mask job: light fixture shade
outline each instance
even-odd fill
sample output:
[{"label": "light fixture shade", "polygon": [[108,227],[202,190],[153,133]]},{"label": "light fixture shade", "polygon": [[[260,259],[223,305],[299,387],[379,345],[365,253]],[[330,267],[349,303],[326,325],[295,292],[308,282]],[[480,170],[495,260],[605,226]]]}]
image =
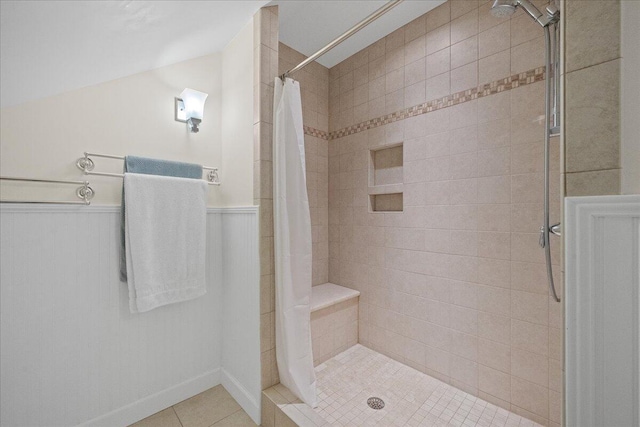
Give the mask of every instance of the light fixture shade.
[{"label": "light fixture shade", "polygon": [[183,100],[184,106],[184,111],[188,120],[189,118],[203,120],[204,105],[207,98],[209,94],[191,89],[187,88],[182,91],[179,97]]}]

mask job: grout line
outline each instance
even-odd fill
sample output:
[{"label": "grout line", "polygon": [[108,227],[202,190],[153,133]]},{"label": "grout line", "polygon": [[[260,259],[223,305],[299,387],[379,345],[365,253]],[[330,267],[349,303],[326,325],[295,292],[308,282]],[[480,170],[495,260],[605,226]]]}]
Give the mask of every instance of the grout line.
[{"label": "grout line", "polygon": [[621,170],[621,168],[607,168],[603,169],[598,169],[588,170],[578,171],[564,172],[565,176],[566,175],[578,174],[583,173],[597,172],[614,171]]},{"label": "grout line", "polygon": [[621,55],[615,58],[606,60],[596,63],[585,66],[574,70],[568,71],[565,69],[563,74],[565,77],[569,75],[570,74],[580,71],[585,70],[589,68],[601,65],[610,62],[623,59]]},{"label": "grout line", "polygon": [[[207,427],[212,427],[224,420],[242,411],[243,412],[245,411],[240,407],[238,410],[228,415],[223,418],[218,420],[209,426]],[[235,402],[235,399],[234,400]]]},{"label": "grout line", "polygon": [[184,425],[183,425],[181,420],[175,409],[174,405],[172,405],[171,408],[176,416],[176,417],[178,420],[181,426],[184,427]]}]

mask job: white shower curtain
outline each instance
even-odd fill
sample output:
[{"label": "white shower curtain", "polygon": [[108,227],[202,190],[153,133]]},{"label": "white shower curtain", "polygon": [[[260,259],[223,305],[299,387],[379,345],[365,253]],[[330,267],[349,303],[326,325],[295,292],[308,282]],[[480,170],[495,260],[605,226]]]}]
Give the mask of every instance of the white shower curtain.
[{"label": "white shower curtain", "polygon": [[274,213],[275,275],[276,303],[276,353],[280,382],[304,402],[313,407],[317,407],[316,381],[313,363],[310,324],[310,302],[312,282],[312,242],[310,212],[306,184],[304,139],[300,87],[298,82],[288,78],[283,82],[277,77],[275,81],[274,103],[273,171],[274,177],[273,195]]}]

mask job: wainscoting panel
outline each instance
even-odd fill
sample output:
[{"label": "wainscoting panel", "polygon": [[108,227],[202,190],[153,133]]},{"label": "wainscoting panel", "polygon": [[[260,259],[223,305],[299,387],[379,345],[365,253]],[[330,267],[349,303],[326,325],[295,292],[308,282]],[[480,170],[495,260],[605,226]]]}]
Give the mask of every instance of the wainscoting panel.
[{"label": "wainscoting panel", "polygon": [[592,427],[601,426],[640,426],[639,324],[640,226],[640,196],[598,196],[594,197],[571,197],[566,199],[565,219],[566,245],[566,332],[565,336],[566,394],[566,426]]},{"label": "wainscoting panel", "polygon": [[238,209],[225,209],[222,216],[223,297],[224,304],[222,308],[223,322],[222,374],[221,379],[223,385],[256,423],[260,424],[261,378],[260,371],[260,308],[258,230],[258,222],[257,207]]},{"label": "wainscoting panel", "polygon": [[[220,383],[222,367],[223,286],[223,217],[226,209],[209,209],[207,219],[207,294],[195,300],[170,305],[139,314],[129,313],[127,285],[119,280],[119,207],[90,207],[23,205],[2,205],[0,209],[0,308],[1,332],[0,401],[2,408],[0,424],[9,426],[98,425],[116,426],[129,424]],[[255,239],[258,231],[247,227],[227,231],[228,235],[240,240]],[[252,259],[245,256],[245,269],[250,271]],[[259,359],[259,348],[254,355]]]}]

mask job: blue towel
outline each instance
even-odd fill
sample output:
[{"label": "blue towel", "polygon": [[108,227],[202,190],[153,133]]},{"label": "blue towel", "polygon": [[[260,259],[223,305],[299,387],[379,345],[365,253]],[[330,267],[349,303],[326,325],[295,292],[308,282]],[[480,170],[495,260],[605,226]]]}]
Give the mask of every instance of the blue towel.
[{"label": "blue towel", "polygon": [[[124,173],[131,173],[146,174],[168,176],[196,179],[202,179],[202,166],[196,164],[131,156],[126,156],[124,162]],[[124,182],[123,185],[122,198],[121,207],[121,225],[120,229],[121,233],[120,276],[121,281],[127,281],[127,277],[125,245],[125,205]]]}]

